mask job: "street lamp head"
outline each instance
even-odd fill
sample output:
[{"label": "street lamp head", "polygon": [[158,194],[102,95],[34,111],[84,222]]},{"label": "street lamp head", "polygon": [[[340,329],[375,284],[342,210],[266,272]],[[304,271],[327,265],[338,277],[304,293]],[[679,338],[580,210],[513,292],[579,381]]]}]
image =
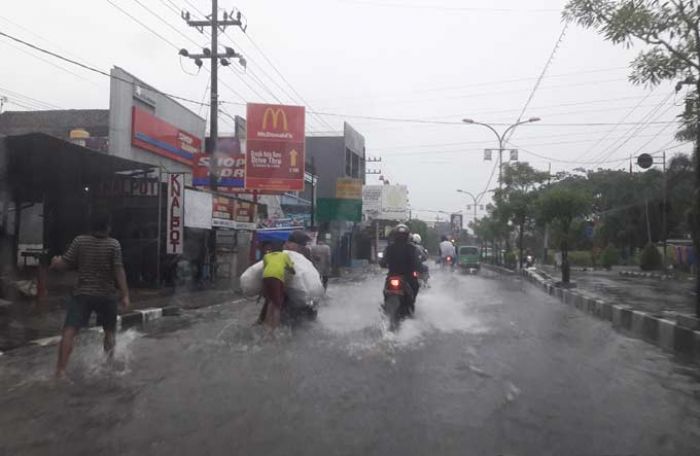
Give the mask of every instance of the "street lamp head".
[{"label": "street lamp head", "polygon": [[463,122],[467,124],[473,124],[476,122],[472,119],[468,119],[467,118],[463,119]]},{"label": "street lamp head", "polygon": [[528,122],[536,122],[542,120],[538,117],[532,117],[528,119]]}]

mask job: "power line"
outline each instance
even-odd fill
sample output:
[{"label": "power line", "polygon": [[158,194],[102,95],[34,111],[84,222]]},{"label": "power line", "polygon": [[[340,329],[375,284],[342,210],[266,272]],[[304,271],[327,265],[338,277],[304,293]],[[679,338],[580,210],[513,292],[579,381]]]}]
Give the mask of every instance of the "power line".
[{"label": "power line", "polygon": [[[137,84],[133,81],[115,76],[105,71],[69,58],[23,40],[0,30],[0,35],[42,53],[72,64],[80,67],[86,70],[132,85],[136,85]],[[175,99],[199,105],[203,104],[198,101],[161,91],[152,87],[148,87],[152,90],[165,96]]]},{"label": "power line", "polygon": [[663,113],[656,115],[661,109],[674,95],[675,91],[672,91],[654,108],[645,115],[642,119],[642,121],[638,126],[630,128],[626,134],[627,138],[615,148],[615,144],[620,140],[615,141],[598,154],[596,155],[597,159],[605,159],[602,157],[610,157],[634,137],[638,132],[652,121],[652,119],[657,119],[674,107],[675,107],[673,103]]},{"label": "power line", "polygon": [[386,2],[376,2],[364,0],[341,0],[340,3],[354,4],[363,6],[387,8],[408,9],[421,9],[435,11],[458,12],[497,12],[520,13],[528,12],[537,13],[549,13],[560,12],[560,9],[542,8],[527,8],[523,9],[511,8],[473,7],[460,7],[444,5],[420,4],[413,4]]},{"label": "power line", "polygon": [[[250,76],[256,84],[260,87],[279,103],[283,104],[279,97],[249,68],[247,68],[244,74]],[[243,76],[232,68],[231,69],[237,78],[243,82],[253,94],[261,100],[266,98],[251,86]],[[286,96],[293,100],[293,98],[280,87],[261,66],[260,68],[264,75],[279,87]],[[198,13],[203,16],[207,15],[195,5],[189,1],[185,0],[185,3],[195,10]],[[233,46],[238,46],[235,40],[224,30],[222,34],[230,41]],[[176,4],[170,0],[166,0],[172,5],[177,8]],[[228,86],[223,81],[222,80],[222,84],[229,89],[234,90]],[[244,100],[246,99],[241,96],[235,90],[234,93]],[[252,59],[249,58],[249,64],[254,63]],[[210,35],[209,32],[202,32],[206,35]],[[243,34],[249,39],[246,32]],[[258,47],[258,52],[262,53],[262,52]],[[332,128],[327,122],[325,123]]]},{"label": "power line", "polygon": [[115,8],[135,22],[139,24],[148,31],[162,40],[168,44],[175,49],[179,51],[179,47],[159,33],[154,30],[150,27],[112,1],[113,0],[105,0]]},{"label": "power line", "polygon": [[[516,123],[521,121],[527,109],[534,97],[547,71],[552,63],[557,52],[567,32],[569,22],[565,22],[565,23],[552,51],[543,68],[521,112],[516,121]],[[515,133],[516,128],[513,128],[508,136],[511,137]]]},{"label": "power line", "polygon": [[[578,159],[587,154],[596,147],[609,136],[612,132],[618,128],[619,124],[614,126],[613,128],[609,129],[607,133],[603,136],[593,145],[577,157]],[[651,91],[642,99],[629,111],[621,118],[620,122],[624,122],[646,99],[650,97],[653,91]]]},{"label": "power line", "polygon": [[156,13],[145,5],[139,0],[132,0],[135,2],[152,15],[167,26],[172,30],[173,30],[181,36],[192,43],[196,46],[201,47],[201,43],[199,43],[192,39],[173,25],[168,21],[164,19],[160,15]]}]

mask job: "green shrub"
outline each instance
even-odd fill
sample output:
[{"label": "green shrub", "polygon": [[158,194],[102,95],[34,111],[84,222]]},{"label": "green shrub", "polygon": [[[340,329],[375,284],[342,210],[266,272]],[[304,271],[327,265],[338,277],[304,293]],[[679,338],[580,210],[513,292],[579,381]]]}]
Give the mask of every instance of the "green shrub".
[{"label": "green shrub", "polygon": [[570,266],[583,267],[592,267],[593,261],[590,251],[570,251],[568,254],[568,258]]},{"label": "green shrub", "polygon": [[619,252],[612,245],[608,245],[602,253],[600,261],[602,266],[607,270],[609,270],[615,265],[619,263]]},{"label": "green shrub", "polygon": [[504,258],[505,266],[509,268],[515,268],[516,264],[517,258],[516,254],[513,252],[507,252],[504,254]]},{"label": "green shrub", "polygon": [[657,248],[653,243],[650,243],[645,246],[639,258],[639,265],[642,270],[647,271],[656,270],[661,269],[663,260],[662,255]]}]

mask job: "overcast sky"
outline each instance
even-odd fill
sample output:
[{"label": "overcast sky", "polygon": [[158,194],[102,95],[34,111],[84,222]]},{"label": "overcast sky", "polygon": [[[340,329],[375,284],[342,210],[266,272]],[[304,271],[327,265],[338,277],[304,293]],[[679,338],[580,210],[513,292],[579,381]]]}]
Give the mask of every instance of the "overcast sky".
[{"label": "overcast sky", "polygon": [[[487,188],[495,163],[483,161],[483,148],[497,146],[495,135],[484,127],[453,124],[466,117],[498,125],[500,131],[519,117],[562,32],[561,10],[565,0],[219,0],[221,9],[239,8],[248,19],[247,37],[238,29],[229,28],[222,42],[243,53],[250,64],[246,74],[232,67],[221,69],[220,99],[237,104],[225,104],[223,110],[232,115],[244,113],[243,101],[305,104],[310,112],[326,113],[306,116],[308,132],[341,131],[345,119],[366,137],[368,155],[383,159],[379,167],[389,180],[409,186],[411,203],[421,218],[434,219],[433,213],[419,211],[425,209],[451,211],[464,210],[468,199],[456,192],[457,187],[479,194]],[[651,90],[628,83],[628,65],[640,48],[628,50],[606,42],[590,30],[570,25],[522,118],[541,117],[542,122],[517,128],[510,147],[520,148],[520,159],[545,170],[550,162],[554,171],[582,166],[627,167],[630,155],[673,147],[674,124],[659,122],[672,119],[680,111],[683,94],[675,95],[671,84]],[[208,38],[187,27],[176,11],[187,8],[195,18],[212,7],[208,0],[73,0],[69,2],[38,0],[31,2],[4,2],[0,15],[0,30],[102,69],[119,65],[161,90],[200,100],[205,99],[210,73],[177,56],[177,49],[207,45]],[[26,49],[0,36],[0,93],[9,99],[6,110],[34,108],[108,108],[109,79]],[[362,117],[377,117],[448,122],[440,124],[367,119]],[[111,2],[133,16],[152,31],[121,12]],[[221,130],[232,131],[224,116]],[[671,150],[689,152],[689,144]],[[206,117],[206,108],[191,107]]]}]

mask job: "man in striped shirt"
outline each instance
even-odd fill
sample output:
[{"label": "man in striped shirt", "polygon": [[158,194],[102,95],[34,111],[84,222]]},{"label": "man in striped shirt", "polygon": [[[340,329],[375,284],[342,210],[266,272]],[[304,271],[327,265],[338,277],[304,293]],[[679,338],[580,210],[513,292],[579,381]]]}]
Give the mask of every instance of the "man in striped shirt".
[{"label": "man in striped shirt", "polygon": [[92,234],[76,236],[69,248],[62,256],[57,256],[52,259],[51,268],[59,270],[76,269],[78,273],[78,283],[69,302],[60,345],[56,370],[56,377],[62,377],[73,347],[74,340],[80,328],[87,325],[93,310],[97,317],[97,323],[104,328],[104,350],[110,358],[113,354],[118,309],[116,296],[115,282],[119,288],[121,307],[125,310],[129,305],[129,295],[123,263],[120,243],[115,239],[110,237],[110,215],[104,212],[96,212],[92,218],[91,224]]}]

